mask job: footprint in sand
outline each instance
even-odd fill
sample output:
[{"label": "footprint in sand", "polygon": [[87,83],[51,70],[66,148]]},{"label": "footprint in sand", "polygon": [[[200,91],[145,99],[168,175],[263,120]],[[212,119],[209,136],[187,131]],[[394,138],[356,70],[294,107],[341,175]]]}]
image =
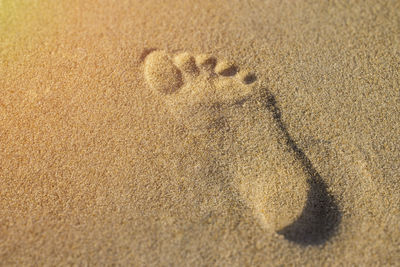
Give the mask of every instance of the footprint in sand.
[{"label": "footprint in sand", "polygon": [[[219,61],[211,56],[203,55],[193,56],[187,53],[178,54],[173,56],[163,51],[156,50],[146,56],[144,62],[144,74],[147,83],[154,93],[162,98],[173,116],[180,122],[188,128],[191,133],[206,136],[212,132],[230,131],[232,143],[228,152],[228,157],[231,162],[233,177],[232,184],[246,204],[251,208],[255,215],[266,228],[278,231],[288,227],[301,217],[308,200],[309,183],[310,179],[296,153],[287,144],[286,135],[279,126],[274,115],[257,96],[260,88],[255,77],[251,72],[240,69],[232,63],[225,61]],[[221,127],[221,121],[228,123],[230,127]]]}]

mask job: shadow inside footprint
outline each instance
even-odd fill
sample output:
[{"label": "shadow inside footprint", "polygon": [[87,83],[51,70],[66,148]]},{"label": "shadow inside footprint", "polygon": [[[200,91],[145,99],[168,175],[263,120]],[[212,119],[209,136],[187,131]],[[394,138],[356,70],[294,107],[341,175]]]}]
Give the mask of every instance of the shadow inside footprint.
[{"label": "shadow inside footprint", "polygon": [[230,67],[225,69],[219,73],[220,75],[225,76],[233,76],[238,72],[238,68],[236,66],[232,66]]},{"label": "shadow inside footprint", "polygon": [[267,91],[266,106],[273,115],[276,122],[284,134],[288,146],[294,151],[296,158],[302,162],[304,169],[310,178],[308,182],[310,186],[308,194],[308,199],[300,217],[296,221],[277,232],[282,235],[288,240],[303,245],[319,245],[325,243],[334,233],[341,220],[341,213],[337,204],[334,198],[327,190],[327,186],[319,174],[312,165],[311,161],[307,157],[290,136],[281,118],[281,112],[276,103],[274,96]]},{"label": "shadow inside footprint", "polygon": [[246,84],[250,84],[252,83],[257,79],[255,75],[254,74],[250,74],[244,78],[244,83]]},{"label": "shadow inside footprint", "polygon": [[292,224],[278,231],[278,233],[283,235],[288,240],[304,245],[319,245],[325,243],[333,234],[340,220],[341,215],[333,197],[327,192],[325,184],[321,180],[313,179],[309,181],[310,189],[306,205],[300,217]]}]

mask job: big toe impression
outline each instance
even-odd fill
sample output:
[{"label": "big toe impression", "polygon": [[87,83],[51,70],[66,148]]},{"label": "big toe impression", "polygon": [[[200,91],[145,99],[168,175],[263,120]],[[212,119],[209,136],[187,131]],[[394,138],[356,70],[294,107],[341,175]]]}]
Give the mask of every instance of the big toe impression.
[{"label": "big toe impression", "polygon": [[163,51],[155,51],[148,55],[145,60],[144,71],[146,81],[153,89],[165,94],[170,94],[176,92],[183,84],[183,80],[181,71],[174,65],[171,59],[168,54]]}]

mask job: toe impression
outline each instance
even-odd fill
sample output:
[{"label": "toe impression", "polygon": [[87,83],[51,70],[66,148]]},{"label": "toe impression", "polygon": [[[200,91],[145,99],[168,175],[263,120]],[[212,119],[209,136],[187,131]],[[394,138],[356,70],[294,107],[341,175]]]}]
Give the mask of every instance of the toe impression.
[{"label": "toe impression", "polygon": [[238,69],[234,64],[233,62],[226,61],[222,61],[217,64],[215,68],[215,72],[220,75],[225,76],[232,76],[236,74],[238,70]]},{"label": "toe impression", "polygon": [[163,51],[156,51],[151,53],[147,56],[145,60],[144,71],[146,82],[155,90],[164,94],[170,94],[176,92],[183,84],[182,74],[180,70],[174,65],[168,54]]},{"label": "toe impression", "polygon": [[256,75],[248,70],[240,70],[237,74],[237,78],[244,84],[249,84],[253,83],[256,79]]},{"label": "toe impression", "polygon": [[211,73],[215,71],[214,70],[217,60],[213,57],[209,55],[203,54],[196,56],[196,64],[201,68]]},{"label": "toe impression", "polygon": [[178,55],[174,58],[174,62],[176,66],[184,72],[191,75],[197,75],[199,72],[198,67],[197,69],[196,63],[194,57],[190,55],[191,54],[185,52]]}]

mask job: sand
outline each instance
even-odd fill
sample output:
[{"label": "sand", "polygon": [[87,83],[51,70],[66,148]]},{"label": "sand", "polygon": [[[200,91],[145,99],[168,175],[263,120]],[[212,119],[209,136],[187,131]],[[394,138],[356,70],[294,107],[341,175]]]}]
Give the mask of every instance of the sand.
[{"label": "sand", "polygon": [[0,1],[0,266],[59,265],[190,266],[365,265],[388,266],[400,263],[400,76],[400,5],[398,1],[207,1],[36,1]]}]

